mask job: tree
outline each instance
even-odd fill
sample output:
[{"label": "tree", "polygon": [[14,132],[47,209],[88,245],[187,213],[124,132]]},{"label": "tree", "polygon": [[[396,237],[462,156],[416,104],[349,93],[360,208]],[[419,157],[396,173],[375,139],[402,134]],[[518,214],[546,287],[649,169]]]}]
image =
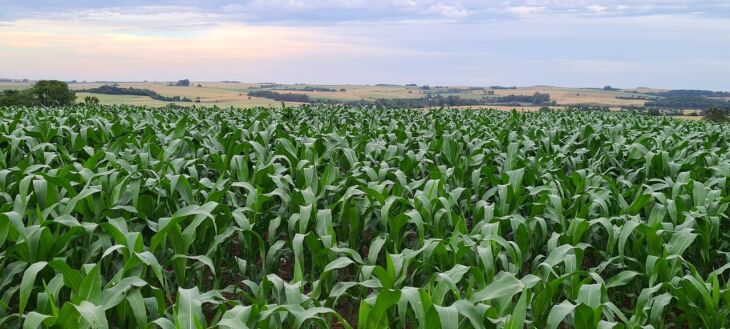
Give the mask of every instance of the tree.
[{"label": "tree", "polygon": [[706,110],[704,114],[704,120],[706,120],[716,122],[727,122],[728,120],[727,114],[727,110],[722,109],[718,108],[711,108],[707,110]]},{"label": "tree", "polygon": [[31,100],[31,95],[29,90],[20,91],[18,90],[4,90],[0,95],[0,106],[27,106],[32,105]]},{"label": "tree", "polygon": [[84,99],[84,104],[89,105],[98,105],[99,103],[100,102],[98,98],[94,96],[86,96]]},{"label": "tree", "polygon": [[45,106],[58,106],[73,105],[76,98],[75,93],[69,89],[68,84],[64,82],[55,80],[40,80],[31,88],[30,93],[32,98],[32,102],[38,105]]},{"label": "tree", "polygon": [[174,85],[177,86],[186,86],[184,87],[190,86],[190,80],[188,79],[183,79],[185,80],[180,80]]}]

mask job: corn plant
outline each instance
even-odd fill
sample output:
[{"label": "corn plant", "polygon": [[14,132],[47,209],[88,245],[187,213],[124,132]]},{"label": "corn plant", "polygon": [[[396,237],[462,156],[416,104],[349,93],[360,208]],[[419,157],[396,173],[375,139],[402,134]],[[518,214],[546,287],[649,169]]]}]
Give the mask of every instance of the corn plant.
[{"label": "corn plant", "polygon": [[328,106],[270,109],[157,109],[127,106],[82,106],[59,108],[0,108],[0,327],[7,328],[567,328],[727,328],[730,324],[730,125],[631,114],[562,111],[531,113],[488,111],[383,109]]}]

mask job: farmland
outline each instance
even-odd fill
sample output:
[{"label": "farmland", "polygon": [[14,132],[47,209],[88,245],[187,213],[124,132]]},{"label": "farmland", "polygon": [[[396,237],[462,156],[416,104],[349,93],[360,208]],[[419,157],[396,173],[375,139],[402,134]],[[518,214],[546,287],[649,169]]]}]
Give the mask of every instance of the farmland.
[{"label": "farmland", "polygon": [[[371,106],[386,108],[439,108],[516,110],[521,111],[537,111],[542,108],[640,112],[645,113],[651,112],[686,119],[695,119],[711,108],[730,110],[729,93],[705,90],[668,90],[645,88],[619,89],[608,86],[601,88],[577,88],[546,86],[507,87],[499,86],[482,87],[476,86],[434,86],[410,84],[406,85],[381,84],[371,85],[332,85],[264,83],[244,83],[235,81],[219,82],[190,81],[186,79],[174,82],[71,82],[66,85],[76,96],[75,103],[84,103],[88,97],[103,105],[125,105],[159,107],[169,106],[233,108],[268,107],[308,105],[324,105]],[[31,91],[36,81],[0,81],[0,106],[39,105],[28,99],[21,101],[12,93]]]},{"label": "farmland", "polygon": [[563,111],[532,112],[382,109],[339,106],[235,109],[156,109],[134,106],[77,106],[61,108],[17,107],[0,109],[0,327],[9,328],[486,328],[720,328],[730,327],[730,180],[730,125],[619,113]]},{"label": "farmland", "polygon": [[[201,101],[196,106],[240,107],[269,106],[280,106],[280,102],[258,97],[248,97],[246,93],[264,88],[281,92],[306,95],[313,100],[332,101],[336,102],[373,101],[379,99],[412,99],[425,97],[428,93],[447,96],[457,96],[464,99],[481,99],[485,97],[484,89],[463,86],[433,87],[424,91],[424,86],[382,85],[322,85],[249,83],[199,82],[195,81],[189,87],[171,86],[161,82],[121,82],[117,84],[123,88],[134,88],[147,89],[169,97],[179,96]],[[522,95],[531,95],[536,92],[547,93],[561,106],[584,105],[618,107],[644,104],[642,100],[620,99],[615,97],[635,95],[627,91],[608,91],[597,89],[556,87],[521,87],[514,89],[494,90],[494,96]],[[110,105],[131,105],[164,106],[170,103],[139,96],[108,95],[79,92],[84,90],[100,87],[110,83],[90,82],[69,84],[71,88],[77,91],[77,95],[80,101],[87,96],[95,96],[100,99],[101,104]],[[0,82],[0,90],[29,88],[33,83],[9,82]],[[307,91],[307,88],[323,88],[338,90],[333,92]],[[536,111],[540,106],[522,105],[516,107]],[[300,105],[295,102],[287,102],[287,105]],[[493,105],[489,108],[499,108],[504,106]],[[654,91],[647,89],[640,92]]]}]

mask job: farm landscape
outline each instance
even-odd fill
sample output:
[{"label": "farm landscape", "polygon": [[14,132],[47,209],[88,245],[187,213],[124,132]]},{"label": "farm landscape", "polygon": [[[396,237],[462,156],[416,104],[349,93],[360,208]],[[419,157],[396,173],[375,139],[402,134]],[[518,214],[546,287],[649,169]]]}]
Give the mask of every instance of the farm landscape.
[{"label": "farm landscape", "polygon": [[354,0],[176,1],[4,0],[0,2],[0,328],[17,329],[356,329],[721,329],[730,327],[730,76],[730,7],[721,1],[523,0],[495,1],[447,0],[369,1]]},{"label": "farm landscape", "polygon": [[[68,88],[75,92],[77,103],[83,103],[86,98],[93,98],[97,100],[94,104],[113,105],[208,107],[230,108],[298,106],[305,104],[343,104],[353,106],[366,106],[414,108],[438,108],[443,107],[467,109],[496,109],[501,110],[536,111],[542,108],[611,111],[616,112],[623,111],[645,113],[654,110],[654,115],[667,115],[687,119],[699,119],[707,109],[713,108],[730,109],[730,93],[705,90],[680,90],[641,88],[620,89],[609,86],[598,88],[586,88],[543,86],[511,87],[495,86],[480,87],[470,86],[435,86],[411,84],[336,85],[258,83],[244,83],[236,81],[210,82],[184,80],[169,82],[87,82],[68,81]],[[25,90],[32,88],[35,82],[12,81],[0,81],[0,91]],[[4,103],[0,95],[0,104]]]},{"label": "farm landscape", "polygon": [[236,109],[158,109],[126,105],[47,108],[3,108],[0,120],[2,135],[0,243],[2,250],[3,327],[46,327],[277,328],[283,327],[380,328],[407,327],[440,328],[607,328],[674,327],[676,322],[704,328],[727,327],[730,296],[728,285],[728,191],[730,125],[633,114],[571,111],[530,112],[384,109],[336,106]]}]

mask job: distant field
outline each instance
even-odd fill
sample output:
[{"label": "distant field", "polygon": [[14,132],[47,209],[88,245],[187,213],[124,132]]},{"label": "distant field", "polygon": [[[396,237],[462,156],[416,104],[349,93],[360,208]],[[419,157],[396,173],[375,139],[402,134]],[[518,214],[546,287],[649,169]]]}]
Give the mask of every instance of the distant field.
[{"label": "distant field", "polygon": [[704,118],[701,116],[693,116],[685,115],[676,117],[685,120],[689,120],[694,121],[701,120]]},{"label": "distant field", "polygon": [[[279,92],[284,93],[307,94],[310,98],[321,99],[327,99],[349,101],[369,100],[382,99],[382,98],[389,99],[421,98],[425,95],[421,90],[416,87],[390,86],[332,85],[323,86],[325,87],[338,90],[345,89],[345,92],[318,92],[306,91],[284,90],[279,90]],[[300,89],[305,86],[293,85],[285,88]]]},{"label": "distant field", "polygon": [[[446,97],[451,95],[466,99],[514,95],[531,95],[537,92],[550,94],[551,98],[560,105],[588,105],[616,107],[635,105],[639,106],[644,104],[644,100],[616,99],[636,94],[626,91],[649,92],[658,90],[645,88],[623,91],[610,91],[598,89],[552,87],[548,86],[521,87],[516,89],[504,89],[494,90],[494,96],[488,95],[482,90],[474,90],[467,87],[433,87],[427,91],[415,86],[381,85],[308,85],[294,84],[292,85],[278,85],[276,92],[285,93],[305,94],[312,99],[318,99],[338,101],[372,101],[378,99],[398,99],[421,98],[430,93]],[[200,106],[239,107],[268,106],[280,106],[280,102],[268,99],[247,96],[249,91],[260,90],[261,83],[192,82],[190,87],[169,86],[162,82],[119,82],[120,87],[129,87],[149,89],[167,97],[178,96],[200,101],[192,104]],[[163,106],[169,103],[142,96],[130,96],[93,94],[104,104],[122,104],[156,106]],[[1,82],[0,90],[28,88],[32,83]],[[78,83],[69,85],[75,90],[80,90],[98,87],[107,83]],[[302,91],[306,86],[315,87],[324,87],[336,90],[331,92],[313,91]],[[539,109],[539,106],[520,106],[516,108],[531,111]],[[512,109],[512,106],[479,106],[502,109]],[[79,98],[83,99],[88,94],[78,93]],[[297,105],[298,103],[287,102],[286,105]]]},{"label": "distant field", "polygon": [[11,82],[0,82],[0,91],[4,90],[15,89],[24,89],[28,88],[33,84],[31,83]]},{"label": "distant field", "polygon": [[[281,102],[263,98],[252,97],[246,96],[251,87],[258,86],[258,84],[207,83],[201,83],[195,82],[192,86],[188,87],[169,86],[164,83],[119,83],[119,86],[125,88],[132,87],[152,90],[164,96],[177,96],[186,97],[194,100],[199,99],[201,103],[192,103],[199,106],[240,107],[267,106],[280,106]],[[84,83],[71,85],[72,89],[79,90],[98,87],[105,84],[101,83]],[[148,99],[150,103],[141,105],[147,105],[156,106],[160,104],[163,105],[171,103],[154,100],[148,97],[141,97]],[[111,95],[106,95],[92,94],[102,100],[102,103],[107,104],[115,103],[113,99],[103,100],[100,96],[113,96]],[[298,103],[287,102],[288,105],[297,105]],[[128,96],[114,96],[117,97],[130,97]],[[199,83],[202,87],[196,87]]]},{"label": "distant field", "polygon": [[634,105],[640,106],[644,104],[645,100],[634,100],[618,99],[615,97],[629,97],[636,94],[618,91],[610,91],[595,89],[572,88],[552,87],[531,87],[519,88],[515,90],[496,90],[495,94],[503,96],[510,95],[530,95],[537,92],[550,94],[551,99],[562,105],[590,105],[611,106]]},{"label": "distant field", "polygon": [[[267,99],[247,96],[248,92],[254,90],[259,90],[260,84],[242,83],[196,82],[192,82],[190,87],[169,86],[164,83],[135,83],[119,83],[119,86],[125,88],[129,87],[150,89],[164,96],[178,96],[190,98],[194,100],[199,97],[202,104],[234,106],[257,106],[280,105],[280,102]],[[410,88],[398,86],[364,86],[342,85],[329,85],[324,87],[339,90],[345,88],[345,92],[327,92],[299,91],[293,89],[303,89],[306,85],[282,85],[278,87],[292,90],[274,90],[281,93],[305,94],[314,99],[327,99],[345,101],[370,100],[381,98],[419,98],[425,96],[415,87]],[[104,83],[85,83],[81,84],[73,84],[72,88],[77,90],[98,87]],[[202,87],[197,87],[198,83]]]},{"label": "distant field", "polygon": [[141,106],[165,106],[168,102],[159,101],[149,98],[151,97],[143,96],[118,95],[90,94],[92,93],[77,93],[77,100],[82,101],[85,97],[90,96],[97,97],[100,101],[101,104],[121,104]]}]

